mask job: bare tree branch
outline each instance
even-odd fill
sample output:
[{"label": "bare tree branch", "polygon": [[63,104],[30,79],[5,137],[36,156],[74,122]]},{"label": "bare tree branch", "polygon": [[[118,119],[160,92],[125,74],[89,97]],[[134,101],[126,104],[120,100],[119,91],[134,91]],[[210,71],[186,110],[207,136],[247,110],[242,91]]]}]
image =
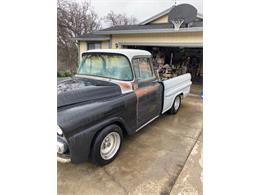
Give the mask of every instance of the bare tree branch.
[{"label": "bare tree branch", "polygon": [[58,60],[58,70],[66,71],[65,70],[75,71],[78,57],[77,50],[77,46],[76,42],[73,38],[94,31],[92,30],[97,30],[101,28],[100,20],[97,14],[91,8],[88,2],[86,1],[81,2],[75,1],[61,0],[57,0],[57,38]]},{"label": "bare tree branch", "polygon": [[132,16],[128,17],[128,16],[125,15],[127,14],[117,14],[115,13],[111,10],[104,18],[103,16],[103,20],[109,24],[109,26],[126,25],[132,25],[137,23],[137,18],[136,18]]}]

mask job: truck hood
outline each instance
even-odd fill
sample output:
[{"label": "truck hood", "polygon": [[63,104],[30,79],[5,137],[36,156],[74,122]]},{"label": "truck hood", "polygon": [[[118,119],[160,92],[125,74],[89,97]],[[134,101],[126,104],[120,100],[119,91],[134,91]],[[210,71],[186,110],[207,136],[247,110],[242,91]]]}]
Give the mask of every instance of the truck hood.
[{"label": "truck hood", "polygon": [[57,88],[57,108],[61,107],[85,102],[90,102],[102,100],[118,96],[122,95],[121,94],[121,90],[119,86],[115,84],[110,82],[84,78],[73,77],[73,78],[66,79],[64,80],[58,81]]}]

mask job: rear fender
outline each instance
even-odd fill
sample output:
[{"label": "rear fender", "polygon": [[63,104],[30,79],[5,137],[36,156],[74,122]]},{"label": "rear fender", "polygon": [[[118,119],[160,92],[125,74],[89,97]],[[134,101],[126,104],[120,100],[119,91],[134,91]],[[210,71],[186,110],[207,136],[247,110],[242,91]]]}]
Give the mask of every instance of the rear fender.
[{"label": "rear fender", "polygon": [[165,88],[164,93],[164,105],[162,114],[169,110],[172,106],[176,97],[179,95],[182,95],[182,97],[186,97],[190,91],[190,87],[192,83],[190,79],[191,78],[190,74],[186,74],[179,76],[162,82]]}]

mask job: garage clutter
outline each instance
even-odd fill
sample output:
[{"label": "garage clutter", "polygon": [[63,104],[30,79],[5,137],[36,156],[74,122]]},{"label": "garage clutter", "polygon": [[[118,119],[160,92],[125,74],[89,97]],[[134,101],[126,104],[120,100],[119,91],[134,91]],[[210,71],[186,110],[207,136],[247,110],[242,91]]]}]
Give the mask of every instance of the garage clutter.
[{"label": "garage clutter", "polygon": [[152,61],[154,69],[157,71],[162,81],[163,80],[172,78],[186,73],[190,73],[192,77],[192,81],[202,83],[203,75],[203,48],[181,47],[171,47],[151,46],[128,46],[125,48],[139,49],[148,50],[152,55]]}]

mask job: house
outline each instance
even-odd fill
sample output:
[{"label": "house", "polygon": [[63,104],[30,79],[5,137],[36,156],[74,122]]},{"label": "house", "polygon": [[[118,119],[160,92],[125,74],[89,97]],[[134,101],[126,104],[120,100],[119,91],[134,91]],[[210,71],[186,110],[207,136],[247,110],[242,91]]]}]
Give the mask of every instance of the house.
[{"label": "house", "polygon": [[168,20],[170,14],[172,14],[174,6],[155,15],[137,25],[116,26],[104,29],[88,34],[76,38],[79,44],[79,50],[80,54],[87,50],[100,48],[104,49],[111,48],[133,48],[144,49],[150,51],[154,58],[164,56],[164,62],[168,64],[180,64],[188,57],[197,57],[196,61],[200,63],[200,68],[199,72],[202,74],[203,26],[203,18],[202,14],[197,13],[192,22],[182,24],[179,29],[174,28],[174,26],[172,22]]}]

